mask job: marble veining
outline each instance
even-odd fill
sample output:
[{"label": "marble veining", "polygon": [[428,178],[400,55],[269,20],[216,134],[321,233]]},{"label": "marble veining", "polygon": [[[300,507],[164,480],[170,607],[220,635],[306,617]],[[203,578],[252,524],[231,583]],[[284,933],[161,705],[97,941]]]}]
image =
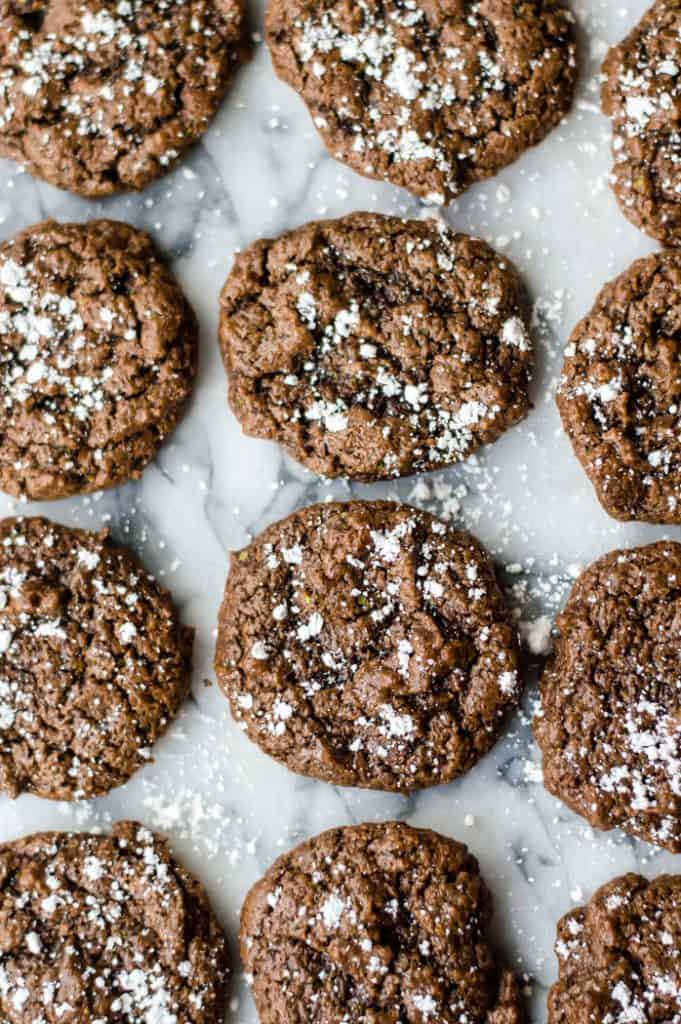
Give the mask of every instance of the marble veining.
[{"label": "marble veining", "polygon": [[544,1022],[546,991],[557,975],[553,947],[557,919],[609,878],[629,869],[651,875],[676,868],[675,858],[617,833],[598,835],[542,789],[539,755],[529,730],[541,657],[532,655],[524,704],[493,751],[464,780],[410,797],[338,789],[293,776],[250,744],[232,722],[212,672],[215,622],[230,552],[266,525],[297,508],[327,497],[393,497],[411,501],[475,530],[504,568],[504,580],[525,633],[536,641],[555,614],[580,567],[612,548],[680,534],[681,530],[617,524],[602,511],[562,432],[552,397],[567,336],[605,281],[656,247],[623,218],[608,187],[610,130],[598,107],[598,69],[608,44],[620,39],[643,13],[648,0],[576,0],[572,5],[580,25],[581,75],[577,101],[567,121],[542,144],[496,178],[473,188],[442,214],[449,223],[484,238],[513,258],[524,275],[534,306],[534,339],[537,355],[532,415],[490,449],[451,470],[383,485],[328,484],[295,465],[273,445],[244,438],[225,401],[225,378],[216,341],[218,295],[237,248],[311,219],[366,209],[417,217],[431,214],[415,199],[395,188],[362,179],[327,156],[301,101],[275,79],[262,39],[262,2],[252,0],[249,11],[256,42],[253,61],[241,71],[211,130],[172,174],[140,194],[96,202],[78,199],[32,179],[9,162],[0,162],[0,230],[3,238],[45,217],[80,220],[108,215],[150,230],[181,280],[202,322],[201,365],[197,389],[184,421],[139,483],[89,498],[30,506],[0,497],[0,514],[44,512],[63,522],[93,528],[109,525],[116,537],[131,544],[174,593],[186,622],[197,627],[193,694],[148,766],[123,788],[96,802],[69,805],[0,797],[0,841],[45,828],[103,828],[120,817],[134,817],[168,833],[177,852],[203,880],[228,932],[234,953],[235,980],[228,1024],[255,1024],[255,1011],[238,965],[235,940],[242,896],[271,860],[297,841],[333,825],[395,817],[465,840],[478,856],[496,901],[495,940],[518,971],[527,975],[533,1021]]}]

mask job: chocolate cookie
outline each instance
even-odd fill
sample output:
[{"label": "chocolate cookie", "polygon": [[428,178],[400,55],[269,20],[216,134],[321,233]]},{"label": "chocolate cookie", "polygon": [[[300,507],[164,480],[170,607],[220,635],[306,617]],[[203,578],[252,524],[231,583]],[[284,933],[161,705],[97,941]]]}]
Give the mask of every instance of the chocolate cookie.
[{"label": "chocolate cookie", "polygon": [[50,220],[28,229],[0,247],[0,490],[35,500],[51,499],[107,488],[139,477],[179,418],[191,390],[196,366],[198,331],[194,315],[175,280],[160,261],[149,235],[124,224],[110,221],[62,225]]},{"label": "chocolate cookie", "polygon": [[605,510],[616,519],[680,524],[681,512],[681,253],[666,251],[638,261],[602,289],[589,315],[575,328],[568,347],[557,398],[563,424]]},{"label": "chocolate cookie", "polygon": [[681,7],[677,1],[657,0],[624,41],[610,50],[603,66],[602,104],[604,112],[613,120],[613,188],[621,209],[630,221],[654,237],[668,244],[681,244]]},{"label": "chocolate cookie", "polygon": [[665,541],[637,549],[611,552],[581,574],[557,623],[561,633],[544,672],[541,687],[541,710],[533,726],[542,751],[544,780],[547,789],[600,830],[619,827],[630,834],[678,853],[681,849],[681,654],[679,639],[681,624],[681,544]]},{"label": "chocolate cookie", "polygon": [[7,1024],[49,1024],[60,1021],[76,1024],[216,1024],[223,1021],[228,971],[228,958],[224,936],[201,885],[173,859],[164,840],[133,821],[114,824],[111,836],[55,832],[38,834],[0,846],[0,1019]]},{"label": "chocolate cookie", "polygon": [[301,94],[329,151],[360,173],[402,186],[432,202],[447,203],[471,184],[499,172],[558,125],[571,106],[576,74],[573,17],[558,0],[469,0],[439,4],[428,0],[366,0],[356,3],[327,0],[270,0],[266,23],[268,42],[277,75]]},{"label": "chocolate cookie", "polygon": [[600,888],[588,904],[569,913],[559,922],[556,949],[561,977],[551,990],[549,998],[549,1024],[574,1024],[588,1021],[611,1022],[615,1024],[678,1021],[681,1002],[681,876],[662,876],[650,882],[637,874],[627,874]]},{"label": "chocolate cookie", "polygon": [[412,1024],[520,1024],[523,1018],[517,984],[512,972],[499,964],[484,934],[492,916],[492,901],[475,860],[463,845],[431,831],[415,829],[396,821],[334,829],[308,841],[278,859],[247,896],[241,918],[241,952],[262,1024],[368,1024],[408,1022]]},{"label": "chocolate cookie", "polygon": [[278,441],[298,460],[319,474],[373,480],[439,468],[457,462],[525,417],[529,404],[527,390],[532,356],[525,318],[525,296],[515,268],[482,242],[453,232],[434,222],[412,222],[362,212],[333,221],[312,223],[274,240],[261,240],[239,255],[221,296],[220,339],[229,379],[231,407],[249,435]]},{"label": "chocolate cookie", "polygon": [[230,77],[241,58],[242,13],[241,0],[0,0],[0,155],[19,161],[33,174],[57,186],[90,197],[141,188],[167,172],[181,154],[205,132],[224,95]]},{"label": "chocolate cookie", "polygon": [[58,800],[93,798],[123,783],[151,757],[151,746],[163,734],[189,689],[193,631],[180,626],[169,594],[154,581],[128,551],[111,543],[105,530],[97,534],[35,518],[0,520],[0,790],[14,797],[23,792]]},{"label": "chocolate cookie", "polygon": [[449,781],[470,769],[495,741],[505,713],[516,704],[520,693],[517,637],[486,554],[475,539],[416,509],[385,502],[352,502],[311,506],[270,527],[252,545],[234,555],[219,619],[215,672],[237,719],[260,748],[293,770],[337,784],[408,791]]}]

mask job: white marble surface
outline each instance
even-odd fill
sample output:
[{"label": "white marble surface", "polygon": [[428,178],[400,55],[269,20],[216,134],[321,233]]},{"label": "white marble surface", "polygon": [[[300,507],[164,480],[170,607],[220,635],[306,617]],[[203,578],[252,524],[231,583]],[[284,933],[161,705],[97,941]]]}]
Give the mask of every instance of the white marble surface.
[{"label": "white marble surface", "polygon": [[[596,835],[543,790],[528,723],[537,688],[530,680],[522,714],[511,720],[499,745],[465,780],[410,798],[339,789],[295,777],[260,753],[232,723],[211,671],[215,622],[230,551],[273,520],[326,495],[413,496],[415,480],[387,486],[328,485],[288,461],[275,446],[244,438],[225,401],[225,379],[216,341],[217,297],[237,247],[312,219],[365,209],[419,216],[420,204],[407,194],[360,178],[326,155],[301,101],[275,79],[265,47],[258,41],[253,61],[241,72],[211,131],[174,173],[139,196],[89,203],[38,183],[7,162],[0,162],[0,231],[3,238],[46,216],[82,220],[107,214],[149,229],[174,266],[202,320],[201,370],[195,398],[182,425],[140,482],[100,496],[39,506],[40,510],[64,522],[93,527],[109,524],[118,538],[128,540],[174,592],[186,621],[197,628],[193,695],[146,769],[108,798],[79,806],[0,797],[0,842],[40,828],[103,828],[118,817],[135,817],[168,833],[178,853],[205,883],[234,945],[235,967],[230,1023],[250,1024],[257,1018],[235,958],[238,912],[247,888],[278,853],[330,825],[397,817],[464,839],[478,856],[496,899],[495,934],[509,961],[532,978],[533,1021],[544,1021],[546,991],[557,973],[552,947],[557,918],[613,875],[635,868],[651,875],[676,866],[674,858],[618,834]],[[646,0],[577,0],[573,6],[580,22],[582,75],[577,103],[564,126],[498,178],[474,188],[444,214],[448,221],[505,249],[524,273],[539,315],[533,414],[481,458],[425,481],[416,492],[429,507],[473,527],[501,562],[522,568],[509,579],[524,620],[555,613],[577,568],[610,549],[668,535],[663,529],[617,525],[602,512],[560,428],[552,396],[565,338],[604,281],[655,247],[620,216],[608,187],[609,125],[598,109],[598,68],[607,44],[619,39],[644,11]],[[1,497],[0,513],[38,511]],[[253,30],[261,29],[262,3],[251,0]]]}]

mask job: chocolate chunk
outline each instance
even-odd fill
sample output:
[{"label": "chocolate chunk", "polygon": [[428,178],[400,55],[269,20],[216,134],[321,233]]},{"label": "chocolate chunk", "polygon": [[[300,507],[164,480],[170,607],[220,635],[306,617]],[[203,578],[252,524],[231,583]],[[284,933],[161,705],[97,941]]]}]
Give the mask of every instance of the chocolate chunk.
[{"label": "chocolate chunk", "polygon": [[623,213],[635,225],[654,237],[670,245],[681,244],[681,48],[681,6],[676,2],[657,0],[623,41],[609,51],[603,66],[602,104],[604,112],[611,117],[613,130],[613,189]]},{"label": "chocolate chunk", "polygon": [[303,97],[330,153],[360,173],[405,187],[433,203],[447,203],[473,183],[497,173],[542,139],[560,122],[571,106],[576,74],[573,17],[563,4],[550,0],[435,3],[430,0],[366,0],[360,3],[331,0],[270,0],[266,22],[267,39],[277,74]]},{"label": "chocolate chunk", "polygon": [[111,544],[106,531],[90,533],[35,518],[0,520],[0,789],[13,797],[25,792],[48,798],[64,800],[96,797],[123,783],[151,757],[151,746],[165,731],[189,689],[193,631],[180,626],[169,594],[150,577],[129,551]]},{"label": "chocolate chunk", "polygon": [[337,784],[407,791],[445,782],[467,772],[494,744],[506,712],[517,703],[520,691],[517,638],[487,555],[475,539],[416,509],[389,502],[353,502],[310,506],[267,529],[252,545],[234,555],[219,619],[216,672],[236,718],[260,747],[293,770]]},{"label": "chocolate chunk", "polygon": [[665,541],[640,548],[609,553],[586,570],[576,582],[564,611],[557,621],[560,636],[544,673],[541,688],[541,711],[534,723],[535,734],[543,753],[544,782],[548,790],[599,829],[621,828],[628,833],[677,853],[681,852],[681,662],[681,544]]},{"label": "chocolate chunk", "polygon": [[138,190],[167,172],[181,154],[205,132],[224,95],[234,69],[242,58],[242,8],[239,0],[0,0],[0,155],[19,161],[33,174],[57,186],[92,198],[124,190]]},{"label": "chocolate chunk", "polygon": [[601,887],[588,904],[567,914],[559,923],[556,948],[561,976],[549,994],[549,1024],[575,1024],[588,1021],[611,1022],[615,1024],[673,1021],[678,1018],[681,996],[681,875],[661,876],[649,882],[640,875],[627,874]]},{"label": "chocolate chunk", "polygon": [[568,346],[557,401],[565,428],[606,512],[617,519],[680,524],[681,515],[681,253],[667,251],[640,260],[602,289],[589,315],[575,328]]},{"label": "chocolate chunk", "polygon": [[114,824],[111,836],[54,832],[37,834],[0,846],[0,1020],[13,1024],[66,1021],[70,1024],[218,1024],[223,1020],[228,972],[228,958],[224,936],[201,885],[173,859],[164,840],[133,821]]},{"label": "chocolate chunk", "polygon": [[523,1016],[517,982],[510,970],[500,965],[484,935],[492,916],[492,902],[475,859],[463,845],[436,833],[393,822],[333,829],[308,841],[278,859],[247,896],[241,915],[241,954],[262,1024],[326,1024],[352,1020],[353,1024],[397,1024],[402,1021],[429,1024],[521,1024]]},{"label": "chocolate chunk", "polygon": [[39,501],[94,491],[138,478],[176,424],[190,394],[196,367],[198,332],[195,316],[173,277],[162,264],[149,236],[127,225],[110,221],[94,221],[87,224],[62,224],[47,220],[0,245],[0,490]]},{"label": "chocolate chunk", "polygon": [[222,294],[220,340],[228,373],[231,405],[247,434],[278,441],[298,460],[319,474],[374,480],[440,468],[459,461],[525,417],[529,404],[527,392],[532,356],[526,324],[524,291],[514,267],[482,242],[450,231],[442,225],[360,213],[333,221],[312,223],[274,240],[259,241],[237,257]]}]

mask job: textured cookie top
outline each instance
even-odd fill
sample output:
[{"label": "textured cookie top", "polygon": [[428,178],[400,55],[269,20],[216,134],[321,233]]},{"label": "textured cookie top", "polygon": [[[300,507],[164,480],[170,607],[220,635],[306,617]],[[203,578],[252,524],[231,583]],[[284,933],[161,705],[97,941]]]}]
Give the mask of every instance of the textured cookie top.
[{"label": "textured cookie top", "polygon": [[681,852],[681,650],[681,544],[664,541],[637,549],[613,552],[592,565],[577,581],[558,623],[560,636],[544,673],[541,690],[541,712],[533,727],[543,754],[545,787],[602,830],[616,827],[675,852]]},{"label": "textured cookie top", "polygon": [[160,261],[149,235],[121,223],[108,221],[62,225],[50,220],[31,228],[0,246],[0,490],[38,500],[94,491],[139,477],[179,418],[194,380],[198,338],[195,318],[178,285]]},{"label": "textured cookie top", "polygon": [[97,534],[68,528],[40,519],[7,519],[0,522],[0,788],[14,797],[23,791],[58,800],[95,797],[126,781],[151,755],[151,745],[163,733],[188,690],[193,632],[179,626],[169,593],[159,587],[127,550],[112,545],[105,532]]},{"label": "textured cookie top", "polygon": [[561,976],[549,995],[549,1024],[567,1024],[571,1022],[596,1021],[623,1024],[678,1021],[681,1002],[681,876],[662,876],[650,882],[636,874],[627,874],[600,888],[586,907],[579,908],[566,915],[559,924],[556,948]]},{"label": "textured cookie top", "polygon": [[602,106],[613,122],[613,187],[622,210],[633,223],[654,237],[668,244],[676,245],[681,242],[681,6],[677,0],[657,0],[623,42],[609,51],[603,67]]},{"label": "textured cookie top", "polygon": [[607,512],[618,519],[681,524],[681,253],[664,251],[635,262],[630,268],[602,289],[591,312],[575,329],[568,345],[557,402],[565,428]]},{"label": "textured cookie top", "polygon": [[172,858],[164,840],[132,821],[115,824],[111,836],[53,832],[38,834],[0,846],[0,1019],[9,1024],[32,1024],[65,1021],[69,1024],[218,1024],[223,1018],[228,962],[224,937],[201,886]]},{"label": "textured cookie top", "polygon": [[242,15],[240,0],[30,0],[0,0],[0,153],[24,164],[32,173],[60,187],[91,197],[142,187],[167,171],[179,155],[205,131],[225,92],[227,81],[239,59]]},{"label": "textured cookie top", "polygon": [[491,898],[474,859],[461,844],[430,831],[420,830],[395,822],[334,829],[306,842],[279,859],[249,893],[242,911],[241,952],[262,1024],[304,1024],[396,1022],[456,1024],[518,1024],[523,1021],[517,984],[511,972],[500,967],[483,933],[492,916]]},{"label": "textured cookie top", "polygon": [[291,769],[335,783],[390,790],[410,790],[447,781],[468,770],[493,744],[505,713],[519,697],[517,637],[487,557],[476,540],[415,509],[385,502],[352,502],[310,506],[267,529],[251,546],[234,555],[219,620],[216,671],[236,717],[256,743]]},{"label": "textured cookie top", "polygon": [[515,269],[483,242],[451,232],[442,225],[360,213],[333,221],[312,223],[274,240],[259,241],[238,256],[222,294],[220,337],[229,380],[231,406],[248,434],[278,441],[296,458],[319,474],[378,480],[433,469],[457,462],[523,418],[528,410],[527,388],[532,356],[524,315],[524,293]]},{"label": "textured cookie top", "polygon": [[330,152],[361,173],[400,185],[435,203],[447,203],[472,183],[490,176],[517,158],[527,148],[543,139],[570,108],[576,73],[572,15],[556,0],[486,0],[440,4],[429,0],[361,0],[355,3],[326,0],[270,0],[267,18],[267,38],[277,74],[301,94]]}]

